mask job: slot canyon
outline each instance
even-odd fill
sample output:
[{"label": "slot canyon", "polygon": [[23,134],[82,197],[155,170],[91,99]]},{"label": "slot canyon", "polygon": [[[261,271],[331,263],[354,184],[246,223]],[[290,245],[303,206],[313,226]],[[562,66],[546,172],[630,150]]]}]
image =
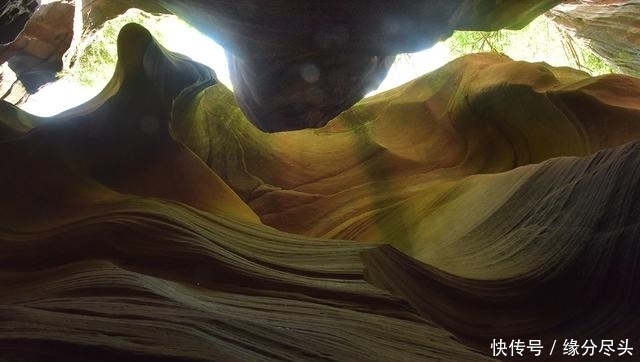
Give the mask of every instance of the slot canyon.
[{"label": "slot canyon", "polygon": [[[638,361],[640,347],[640,77],[640,0],[372,0],[233,0],[114,0],[68,1],[0,0],[0,254],[0,362],[71,361],[301,361],[460,362],[503,361]],[[59,82],[93,33],[132,7],[148,13],[176,16],[224,47],[232,89],[224,85],[210,67],[169,49],[142,24],[128,23],[118,29],[116,68],[105,86],[90,100],[51,116],[35,115],[20,106],[46,84]],[[460,31],[518,30],[542,15],[586,42],[593,52],[617,68],[615,73],[595,76],[576,68],[515,60],[496,51],[464,55],[395,88],[367,97],[385,78],[397,55],[424,50]]]}]

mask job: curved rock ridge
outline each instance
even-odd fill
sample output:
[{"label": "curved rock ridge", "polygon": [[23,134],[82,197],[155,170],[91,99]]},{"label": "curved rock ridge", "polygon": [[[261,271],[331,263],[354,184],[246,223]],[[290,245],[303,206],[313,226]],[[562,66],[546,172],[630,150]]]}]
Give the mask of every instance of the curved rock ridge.
[{"label": "curved rock ridge", "polygon": [[[467,232],[495,206],[501,204],[528,176],[528,170],[518,170],[503,178],[503,186],[492,190],[484,185],[495,174],[562,156],[584,156],[637,139],[640,135],[640,80],[628,76],[612,75],[593,78],[577,70],[514,61],[496,54],[481,54],[461,58],[432,73],[393,90],[365,100],[342,114],[322,129],[270,134],[265,134],[252,127],[239,109],[231,106],[234,97],[225,89],[217,85],[190,99],[191,105],[176,108],[175,134],[213,168],[260,216],[264,223],[285,231],[312,236],[390,242],[415,256],[426,255],[433,240],[456,238]],[[454,229],[445,220],[461,215]]]},{"label": "curved rock ridge", "polygon": [[[636,248],[640,210],[636,191],[640,129],[640,80],[629,76],[613,75],[592,78],[581,71],[513,61],[493,53],[463,57],[420,79],[360,103],[320,129],[271,134],[256,132],[238,109],[228,108],[233,97],[219,84],[207,90],[181,111],[188,122],[174,128],[176,134],[220,174],[268,225],[297,234],[392,244],[363,252],[368,281],[405,298],[422,315],[444,327],[462,341],[485,352],[495,338],[526,341],[540,339],[545,347],[568,340],[629,340],[634,346],[640,342],[640,332],[635,314],[640,298],[634,287],[640,273]],[[567,361],[562,348],[547,361]],[[540,358],[530,354],[513,360],[535,360]],[[630,356],[612,356],[614,360],[632,360]]]},{"label": "curved rock ridge", "polygon": [[[65,57],[65,67],[76,61],[74,53],[82,49],[80,42],[106,21],[133,7],[156,13],[173,13],[222,44],[228,52],[233,84],[239,104],[252,123],[264,131],[271,132],[320,127],[361,99],[380,84],[385,77],[396,54],[425,49],[446,38],[456,29],[475,30],[493,30],[503,28],[520,28],[562,0],[529,0],[509,1],[485,0],[365,1],[314,1],[280,0],[266,3],[253,0],[178,1],[166,0],[156,2],[111,0],[93,0],[77,3],[74,17],[73,5],[65,3],[49,4],[40,8],[53,7],[65,9],[68,16],[49,32],[56,46],[56,56],[48,60],[48,71],[59,71],[62,64],[60,58],[71,44],[71,50]],[[31,74],[36,70],[28,68],[34,63],[20,61],[20,73]],[[53,80],[53,74],[49,78],[28,84],[30,93],[46,82]],[[40,35],[43,39],[53,42],[45,35]],[[31,48],[42,42],[31,42]],[[64,30],[64,39],[60,34],[60,29]]]},{"label": "curved rock ridge", "polygon": [[135,361],[373,361],[438,359],[444,361],[494,361],[455,341],[450,334],[417,314],[405,301],[365,282],[360,253],[372,247],[355,242],[317,239],[287,234],[259,224],[256,216],[201,160],[169,134],[169,121],[179,124],[168,105],[176,97],[176,105],[199,89],[216,83],[211,70],[162,49],[140,25],[128,24],[119,35],[119,58],[113,80],[94,101],[51,119],[35,118],[6,103],[0,103],[3,131],[1,169],[12,171],[0,173],[0,316],[0,359],[11,361],[38,361],[55,359],[109,361],[120,359]]},{"label": "curved rock ridge", "polygon": [[[93,101],[52,118],[36,118],[3,101],[0,105],[0,170],[0,198],[0,359],[15,361],[114,361],[492,361],[490,346],[493,339],[542,340],[546,353],[553,340],[626,339],[632,348],[640,343],[637,310],[639,304],[638,195],[639,146],[638,79],[616,75],[594,78],[574,70],[512,61],[496,54],[468,55],[422,78],[362,102],[321,129],[265,134],[254,127],[208,68],[162,48],[144,28],[131,23],[123,28],[118,39],[119,60],[112,81]],[[539,359],[529,354],[500,360],[531,361]],[[560,349],[545,361],[567,361]],[[632,361],[615,353],[606,360]]]},{"label": "curved rock ridge", "polygon": [[4,224],[0,236],[3,245],[0,308],[3,322],[0,326],[0,356],[9,360],[46,360],[50,359],[111,361],[115,358],[156,361],[386,361],[398,358],[409,361],[437,358],[444,361],[492,361],[455,342],[448,333],[421,318],[401,300],[363,281],[359,253],[367,247],[351,242],[316,240],[284,234],[262,226],[246,224],[206,214],[173,202],[130,198],[92,202],[84,208],[78,207],[64,219],[23,229]]},{"label": "curved rock ridge", "polygon": [[[27,198],[18,193],[10,193],[4,198],[5,212],[31,214],[30,200],[39,200],[42,208],[46,208],[49,200],[78,192],[84,188],[83,184],[98,182],[105,187],[122,193],[172,199],[207,211],[228,214],[258,223],[257,217],[219,177],[188,149],[171,138],[168,127],[173,99],[185,89],[215,83],[215,75],[209,68],[191,61],[180,55],[170,53],[157,44],[147,30],[136,24],[129,24],[121,30],[118,41],[119,58],[113,78],[102,92],[92,101],[50,119],[31,116],[7,103],[0,104],[0,115],[6,116],[1,123],[0,134],[9,139],[2,146],[4,154],[11,155],[3,160],[3,169],[14,171],[3,176],[2,182],[8,188],[21,187],[33,193]],[[32,126],[38,126],[23,137],[18,136]],[[27,160],[21,158],[23,153],[33,158]],[[42,169],[33,169],[32,164],[39,164]]]},{"label": "curved rock ridge", "polygon": [[[640,294],[636,287],[640,273],[638,250],[640,198],[634,186],[639,176],[640,142],[633,142],[616,148],[604,150],[585,158],[565,157],[526,167],[528,175],[515,192],[465,235],[456,240],[436,240],[437,247],[429,249],[428,264],[423,264],[391,247],[384,247],[364,252],[368,280],[405,297],[422,315],[427,316],[473,347],[480,348],[491,344],[497,334],[508,341],[542,339],[545,347],[571,339],[579,341],[626,340],[636,346],[640,341],[639,317],[635,311],[640,302]],[[504,173],[483,180],[486,188],[500,188]],[[559,352],[555,357],[545,357],[545,361],[568,361],[569,357]],[[630,360],[636,357],[616,355],[613,359]],[[521,360],[537,360],[532,356]],[[457,221],[447,220],[450,226]]]}]

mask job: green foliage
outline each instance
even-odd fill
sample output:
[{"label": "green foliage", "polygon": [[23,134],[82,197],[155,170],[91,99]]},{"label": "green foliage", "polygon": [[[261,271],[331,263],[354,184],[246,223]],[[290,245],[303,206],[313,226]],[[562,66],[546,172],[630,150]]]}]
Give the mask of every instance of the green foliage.
[{"label": "green foliage", "polygon": [[582,65],[590,74],[597,75],[616,73],[619,72],[606,61],[597,55],[589,49],[584,49],[581,55],[582,61]]},{"label": "green foliage", "polygon": [[[92,86],[98,83],[106,83],[111,76],[116,62],[116,50],[114,46],[115,40],[99,33],[94,35],[96,39],[89,45],[85,48],[82,54],[77,60],[75,64],[71,75],[81,83],[88,86]],[[112,71],[104,71],[110,69]]]},{"label": "green foliage", "polygon": [[106,84],[111,77],[113,73],[117,59],[117,39],[120,29],[128,23],[137,23],[142,25],[151,31],[154,36],[162,42],[163,34],[157,31],[159,22],[166,16],[154,16],[136,9],[131,9],[124,14],[106,22],[102,27],[84,41],[86,47],[80,49],[78,56],[71,69],[67,71],[65,75],[71,76],[82,84],[90,87]]},{"label": "green foliage", "polygon": [[453,55],[457,57],[468,54],[483,52],[496,52],[503,53],[506,47],[510,44],[511,38],[509,34],[505,31],[484,32],[476,31],[457,31],[446,41]]},{"label": "green foliage", "polygon": [[561,29],[553,22],[545,16],[540,16],[520,31],[504,30],[489,32],[465,31],[456,31],[446,42],[452,54],[457,57],[468,54],[482,52],[497,52],[502,53],[516,60],[523,60],[531,62],[539,62],[543,61],[555,66],[569,65],[595,75],[606,74],[616,72],[608,63],[598,56],[582,42],[577,40],[572,35]]}]

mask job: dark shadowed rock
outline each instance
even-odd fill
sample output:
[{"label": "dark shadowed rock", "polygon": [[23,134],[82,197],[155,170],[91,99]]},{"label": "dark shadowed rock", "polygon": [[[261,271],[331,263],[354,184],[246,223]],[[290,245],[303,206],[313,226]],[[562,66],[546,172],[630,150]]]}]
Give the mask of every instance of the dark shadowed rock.
[{"label": "dark shadowed rock", "polygon": [[35,0],[2,0],[0,3],[0,44],[5,44],[13,41],[23,28],[27,21],[34,12],[39,3]]},{"label": "dark shadowed rock", "polygon": [[39,87],[56,79],[56,73],[62,69],[62,57],[69,47],[73,34],[73,26],[74,8],[71,4],[60,2],[56,2],[38,7],[37,11],[31,16],[22,30],[10,43],[0,45],[0,64],[8,61],[10,66],[29,93],[35,93]]},{"label": "dark shadowed rock", "polygon": [[[232,77],[239,104],[254,125],[267,132],[320,127],[364,97],[371,90],[377,88],[386,75],[396,54],[424,49],[449,36],[454,29],[490,30],[508,27],[521,27],[561,0],[539,0],[501,1],[496,0],[412,1],[315,1],[281,0],[266,3],[253,0],[225,1],[206,1],[200,0],[178,1],[166,0],[151,3],[147,1],[100,1],[82,2],[82,36],[86,36],[109,19],[131,7],[137,7],[150,12],[172,12],[222,44],[229,53]],[[32,90],[50,79],[51,69],[59,69],[58,59],[36,67],[38,57],[28,54],[14,60],[28,89]],[[65,49],[70,45],[61,43],[59,49]]]},{"label": "dark shadowed rock", "polygon": [[424,49],[449,36],[454,29],[492,30],[507,27],[521,27],[560,1],[556,0],[534,1],[457,0],[451,1],[430,0],[426,1],[310,1],[282,0],[266,3],[253,0],[242,0],[233,2],[196,0],[184,1],[162,0],[162,5],[219,42],[230,54],[232,80],[239,104],[254,125],[267,132],[320,127],[364,97],[369,91],[376,88],[384,78],[396,54]]}]

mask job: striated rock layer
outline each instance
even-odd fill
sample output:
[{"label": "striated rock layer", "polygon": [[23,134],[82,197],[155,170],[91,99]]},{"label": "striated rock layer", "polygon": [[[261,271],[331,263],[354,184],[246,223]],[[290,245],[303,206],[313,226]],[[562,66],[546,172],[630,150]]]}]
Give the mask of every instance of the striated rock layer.
[{"label": "striated rock layer", "polygon": [[640,23],[637,18],[640,13],[640,3],[635,0],[574,0],[553,9],[549,12],[549,16],[558,24],[569,30],[581,38],[585,39],[587,45],[596,53],[618,68],[621,72],[635,76],[640,76],[640,64],[639,60],[640,50]]},{"label": "striated rock layer", "polygon": [[[560,347],[565,340],[628,340],[630,347],[639,346],[639,232],[640,198],[633,186],[640,181],[638,79],[625,76],[590,77],[578,71],[512,61],[499,55],[467,56],[407,85],[364,101],[320,129],[268,134],[255,130],[208,68],[161,48],[142,27],[130,23],[119,33],[119,62],[112,81],[93,101],[49,119],[34,117],[5,102],[0,103],[0,169],[0,203],[0,359],[11,361],[67,360],[72,361],[495,361],[489,348],[493,339],[542,340],[545,356],[502,357],[498,360],[567,361]],[[606,361],[631,361],[634,357],[614,354]]]},{"label": "striated rock layer", "polygon": [[[640,135],[640,80],[615,74],[591,79],[586,73],[568,68],[554,68],[547,65],[515,62],[496,54],[480,54],[461,58],[430,74],[390,91],[365,100],[342,114],[322,129],[269,134],[253,129],[238,109],[231,106],[232,95],[220,86],[208,88],[184,105],[177,101],[174,133],[215,170],[261,217],[262,221],[279,229],[306,235],[357,240],[395,240],[406,244],[406,251],[417,248],[426,255],[437,251],[424,249],[436,240],[467,232],[495,205],[500,205],[514,189],[501,188],[486,200],[477,203],[478,210],[466,213],[453,231],[444,216],[456,218],[463,204],[456,195],[479,197],[490,190],[478,186],[498,173],[562,156],[584,156],[637,139]],[[509,176],[512,184],[525,174],[523,168]]]},{"label": "striated rock layer", "polygon": [[[129,24],[119,35],[120,58],[114,79],[94,101],[51,120],[32,117],[3,102],[2,170],[11,170],[0,177],[0,242],[1,248],[0,357],[12,361],[59,359],[110,361],[120,357],[129,360],[292,361],[309,360],[349,360],[386,361],[395,358],[419,362],[431,356],[447,360],[491,361],[453,340],[450,334],[419,316],[406,302],[365,282],[359,252],[371,247],[347,241],[318,240],[286,234],[261,225],[251,210],[193,153],[170,137],[167,123],[171,117],[170,99],[204,84],[216,83],[209,69],[162,50],[142,27]],[[27,128],[40,124],[25,135]]]}]

